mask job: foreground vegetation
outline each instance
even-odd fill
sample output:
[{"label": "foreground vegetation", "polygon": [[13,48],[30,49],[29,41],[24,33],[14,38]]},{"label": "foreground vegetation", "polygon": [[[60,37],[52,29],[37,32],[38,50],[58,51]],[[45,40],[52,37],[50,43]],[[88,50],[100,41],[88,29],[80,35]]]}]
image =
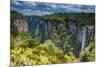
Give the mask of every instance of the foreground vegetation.
[{"label": "foreground vegetation", "polygon": [[[39,41],[37,38],[33,38],[29,32],[19,32],[17,28],[14,24],[14,20],[17,19],[22,19],[20,18],[24,19],[22,15],[15,13],[12,15],[11,16],[11,48],[10,46],[11,52],[11,65],[17,65],[15,66],[26,65],[32,65],[49,64],[54,64],[67,63],[84,62],[91,62],[95,61],[95,40],[93,40],[90,42],[89,43],[85,48],[84,52],[81,53],[80,50],[81,46],[78,40],[67,30],[66,25],[66,21],[63,17],[63,20],[61,19],[62,20],[58,19],[62,22],[59,27],[60,29],[60,31],[57,31],[54,26],[53,30],[51,32],[53,33],[56,38],[56,40],[54,44],[49,38],[42,43],[40,42]],[[53,18],[53,16],[48,17],[50,18],[51,17],[50,21],[57,21],[57,19]],[[44,16],[45,21],[47,18],[48,20],[48,18]]]},{"label": "foreground vegetation", "polygon": [[[76,56],[74,52],[71,50],[73,50],[72,47],[69,51],[68,47],[69,47],[68,45],[65,49],[64,47],[64,50],[63,49],[59,48],[56,46],[55,45],[55,44],[50,41],[52,40],[47,40],[43,43],[39,43],[34,39],[28,39],[24,41],[23,39],[24,42],[20,43],[15,40],[12,40],[11,43],[12,43],[11,46],[11,56],[10,54],[11,58],[11,63],[13,63],[15,65],[20,65],[18,66],[23,65],[32,65],[47,64],[53,64],[68,63],[82,62],[86,62],[89,61],[87,62],[95,61],[95,42],[91,42],[88,47],[86,47],[84,52],[79,54],[81,55],[80,56]],[[63,51],[65,50],[67,51],[66,53]]]}]

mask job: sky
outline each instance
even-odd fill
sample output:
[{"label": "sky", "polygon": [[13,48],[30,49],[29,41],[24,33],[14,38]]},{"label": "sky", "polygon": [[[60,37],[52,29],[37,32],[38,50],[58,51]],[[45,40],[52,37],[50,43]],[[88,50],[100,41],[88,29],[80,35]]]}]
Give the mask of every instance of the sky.
[{"label": "sky", "polygon": [[40,2],[27,1],[23,1],[11,0],[11,5],[10,3],[11,8],[10,9],[18,12],[23,14],[24,15],[41,15],[39,16],[44,15],[56,13],[82,13],[80,12],[89,13],[95,13],[95,6],[93,5],[87,5],[73,4],[59,4],[61,3],[57,4],[59,3],[54,3]]}]

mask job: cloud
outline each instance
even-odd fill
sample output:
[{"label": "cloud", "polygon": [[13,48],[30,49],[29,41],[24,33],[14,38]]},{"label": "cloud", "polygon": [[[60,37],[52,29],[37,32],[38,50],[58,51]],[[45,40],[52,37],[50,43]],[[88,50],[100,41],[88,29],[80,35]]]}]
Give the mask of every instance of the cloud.
[{"label": "cloud", "polygon": [[23,1],[11,0],[11,10],[15,10],[24,14],[25,15],[32,15],[30,14],[35,15],[33,14],[41,15],[55,13],[62,12],[71,13],[69,12],[77,13],[81,12],[90,13],[94,13],[95,11],[95,6],[91,5],[86,5],[72,4],[62,4],[52,3],[38,2],[27,1]]},{"label": "cloud", "polygon": [[21,3],[16,0],[11,0],[11,4],[21,6],[19,5],[23,5]]},{"label": "cloud", "polygon": [[35,11],[27,9],[27,10],[26,10],[26,9],[21,11],[21,13],[23,13],[25,15],[37,15],[41,16],[46,15],[53,14],[53,12],[43,11],[37,10],[33,10]]},{"label": "cloud", "polygon": [[34,2],[30,1],[24,1],[20,3],[24,4],[22,5],[25,6],[30,7],[34,7],[38,5]]},{"label": "cloud", "polygon": [[18,12],[23,14],[24,15],[37,15],[41,16],[46,15],[53,14],[53,12],[45,11],[38,10],[26,9],[21,9],[21,10],[17,8],[13,7],[11,7],[11,10],[18,11]]},{"label": "cloud", "polygon": [[37,5],[40,5],[41,7],[41,5],[45,7],[57,8],[58,7],[57,4],[50,3],[40,2],[38,3],[37,1]]}]

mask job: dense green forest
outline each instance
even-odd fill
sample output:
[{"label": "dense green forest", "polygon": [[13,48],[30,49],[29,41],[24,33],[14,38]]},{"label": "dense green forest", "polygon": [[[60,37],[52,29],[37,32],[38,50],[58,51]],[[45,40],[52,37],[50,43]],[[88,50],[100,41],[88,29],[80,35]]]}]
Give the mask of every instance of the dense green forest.
[{"label": "dense green forest", "polygon": [[[44,28],[41,27],[39,32],[40,32],[39,34],[35,36],[35,35],[33,36],[31,32],[27,31],[19,31],[19,28],[21,28],[20,26],[18,29],[18,27],[15,23],[15,20],[23,20],[29,23],[27,20],[27,17],[21,14],[14,11],[11,11],[11,21],[10,28],[11,26],[10,38],[11,36],[10,43],[11,43],[10,50],[10,56],[11,64],[14,65],[32,65],[49,64],[55,64],[68,63],[85,62],[91,62],[95,61],[95,36],[87,43],[85,47],[83,52],[81,52],[81,44],[77,37],[70,32],[68,27],[68,22],[69,20],[73,20],[84,26],[85,25],[95,25],[95,14],[91,13],[86,13],[88,14],[82,13],[74,13],[70,14],[66,13],[57,13],[49,15],[42,16],[40,17],[44,22],[45,23],[49,21],[53,25],[52,28],[49,33],[53,35],[54,41],[52,40],[51,39],[50,35],[45,36],[44,32]],[[42,34],[41,33],[41,32],[43,33],[45,37],[44,41],[40,42],[37,36]],[[25,25],[24,23],[23,25]],[[43,38],[41,39],[43,40]]]}]

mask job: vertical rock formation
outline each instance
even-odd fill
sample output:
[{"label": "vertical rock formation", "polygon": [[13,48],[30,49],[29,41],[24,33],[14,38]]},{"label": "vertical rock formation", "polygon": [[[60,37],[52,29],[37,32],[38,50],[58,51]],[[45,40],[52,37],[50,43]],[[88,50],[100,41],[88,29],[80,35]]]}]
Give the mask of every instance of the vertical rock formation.
[{"label": "vertical rock formation", "polygon": [[19,19],[15,19],[14,22],[14,23],[17,27],[19,32],[27,32],[28,30],[28,23],[24,20]]},{"label": "vertical rock formation", "polygon": [[[41,41],[39,42],[43,42],[47,39],[51,39],[53,43],[55,40],[55,38],[53,33],[52,32],[53,28],[55,27],[56,30],[60,31],[59,23],[60,24],[62,24],[54,21],[52,23],[51,21],[47,21],[38,16],[28,16],[27,18],[28,26],[28,30],[32,35],[33,37],[37,36],[39,38],[37,39]],[[81,22],[78,22],[74,20],[75,21],[71,20],[68,20],[68,24],[67,27],[68,25],[68,30],[79,40],[81,47],[81,51],[83,51],[85,46],[90,42],[91,39],[92,41],[94,34],[94,28],[96,28],[92,25],[88,25],[84,24],[82,26]]]},{"label": "vertical rock formation", "polygon": [[86,44],[89,44],[90,41],[93,40],[95,32],[94,34],[95,30],[95,29],[94,25],[83,25],[79,24],[82,22],[78,23],[80,22],[74,22],[76,21],[72,22],[74,21],[69,21],[69,25],[68,23],[69,28],[68,26],[70,32],[80,41],[81,49],[80,53],[81,52],[85,51],[84,50],[84,47],[88,45]]}]

